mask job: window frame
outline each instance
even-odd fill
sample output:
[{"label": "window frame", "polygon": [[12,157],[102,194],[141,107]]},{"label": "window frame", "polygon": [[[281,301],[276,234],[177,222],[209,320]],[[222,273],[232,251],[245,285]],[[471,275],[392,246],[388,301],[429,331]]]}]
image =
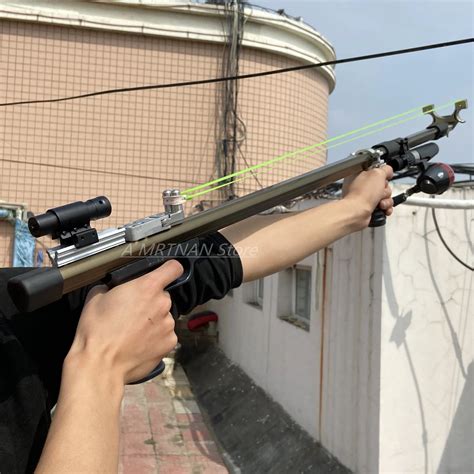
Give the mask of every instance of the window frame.
[{"label": "window frame", "polygon": [[259,278],[261,279],[255,280],[255,287],[254,292],[255,290],[255,304],[262,308],[263,308],[264,296],[264,278]]},{"label": "window frame", "polygon": [[244,291],[244,302],[255,308],[263,309],[265,294],[264,288],[265,282],[264,283],[265,278],[261,278],[252,281],[245,284]]},{"label": "window frame", "polygon": [[[298,264],[292,266],[291,289],[291,316],[303,323],[310,325],[311,321],[312,306],[313,300],[313,270],[312,266],[298,263]],[[309,272],[309,283],[308,287],[309,293],[308,317],[298,314],[297,309],[297,270]]]},{"label": "window frame", "polygon": [[[312,324],[316,324],[321,310],[323,289],[324,268],[324,254],[325,250],[321,250],[299,261],[297,264],[293,265],[278,273],[277,288],[276,316],[277,318],[305,331],[310,332]],[[308,319],[297,314],[296,307],[296,268],[300,268],[311,272],[309,315]]]}]

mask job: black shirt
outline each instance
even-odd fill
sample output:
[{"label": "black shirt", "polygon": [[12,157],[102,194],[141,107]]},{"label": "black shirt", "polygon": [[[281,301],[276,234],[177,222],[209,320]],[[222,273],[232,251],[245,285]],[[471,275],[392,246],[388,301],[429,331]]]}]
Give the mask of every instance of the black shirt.
[{"label": "black shirt", "polygon": [[[72,342],[87,292],[90,287],[66,295],[59,301],[30,313],[19,314],[6,290],[7,281],[12,277],[28,270],[24,268],[0,269],[0,473],[13,474],[33,471],[40,457],[50,424],[50,411],[56,402],[60,385],[62,364]],[[195,260],[193,276],[186,284],[169,292],[179,314],[187,314],[197,306],[210,300],[224,297],[231,289],[239,286],[242,281],[242,266],[235,249],[221,234],[217,233],[198,240],[198,247],[203,250]]]}]

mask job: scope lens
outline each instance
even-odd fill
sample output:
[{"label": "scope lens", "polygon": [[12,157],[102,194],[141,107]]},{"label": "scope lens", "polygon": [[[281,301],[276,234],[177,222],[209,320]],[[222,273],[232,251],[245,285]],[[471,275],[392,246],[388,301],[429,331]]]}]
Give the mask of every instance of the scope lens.
[{"label": "scope lens", "polygon": [[58,228],[59,221],[56,215],[50,212],[45,212],[47,213],[36,216],[31,217],[28,221],[28,226],[31,234],[36,237],[39,237],[53,233]]}]

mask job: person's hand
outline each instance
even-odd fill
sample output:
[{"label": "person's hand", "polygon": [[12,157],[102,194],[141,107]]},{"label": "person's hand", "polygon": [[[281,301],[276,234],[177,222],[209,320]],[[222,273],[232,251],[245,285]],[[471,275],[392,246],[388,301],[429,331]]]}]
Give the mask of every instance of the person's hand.
[{"label": "person's hand", "polygon": [[125,384],[139,379],[147,375],[169,351],[175,347],[177,340],[174,330],[174,319],[170,313],[171,301],[170,294],[163,289],[179,277],[183,271],[181,264],[175,260],[171,260],[152,272],[134,280],[109,290],[104,286],[94,287],[89,293],[79,322],[74,341],[68,356],[87,364],[99,364],[104,371],[111,371]]},{"label": "person's hand", "polygon": [[363,212],[364,220],[362,227],[366,227],[370,221],[370,216],[377,206],[381,208],[388,217],[393,213],[393,206],[392,191],[389,185],[389,181],[393,176],[393,169],[386,165],[381,167],[363,171],[357,174],[344,179],[343,190],[343,198],[354,203]]}]

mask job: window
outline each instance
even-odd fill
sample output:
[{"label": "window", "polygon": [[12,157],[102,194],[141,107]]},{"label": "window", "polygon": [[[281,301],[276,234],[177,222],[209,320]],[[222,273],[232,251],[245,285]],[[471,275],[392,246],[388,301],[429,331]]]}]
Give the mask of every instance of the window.
[{"label": "window", "polygon": [[305,330],[309,330],[310,326],[312,310],[318,307],[319,296],[321,283],[318,278],[319,258],[317,254],[304,259],[302,262],[279,273],[278,278],[277,316],[281,319]]},{"label": "window", "polygon": [[264,291],[264,278],[256,280],[247,284],[244,289],[245,302],[254,306],[261,308],[263,307]]},{"label": "window", "polygon": [[293,283],[294,287],[292,292],[293,294],[293,314],[296,318],[300,318],[309,322],[310,321],[311,305],[311,269],[297,266],[293,270]]}]

